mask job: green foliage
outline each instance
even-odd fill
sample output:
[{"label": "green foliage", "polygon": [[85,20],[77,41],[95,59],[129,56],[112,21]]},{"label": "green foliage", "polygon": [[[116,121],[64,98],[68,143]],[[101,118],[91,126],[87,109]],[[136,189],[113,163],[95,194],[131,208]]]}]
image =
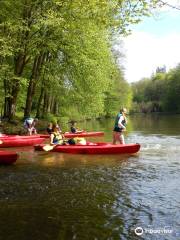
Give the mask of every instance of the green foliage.
[{"label": "green foliage", "polygon": [[112,75],[114,77],[108,90],[105,94],[105,115],[108,116],[114,116],[120,108],[125,107],[129,109],[131,107],[132,93],[130,86],[124,79],[123,73],[119,70],[116,70],[115,68],[114,76]]},{"label": "green foliage", "polygon": [[134,111],[141,112],[152,112],[156,111],[175,112],[180,112],[180,65],[178,65],[178,66],[167,73],[158,73],[154,76],[153,76],[149,79],[142,80],[132,85],[133,95],[133,105]]},{"label": "green foliage", "polygon": [[46,121],[51,122],[56,121],[56,119],[55,119],[53,114],[49,113],[48,113],[42,117],[44,118],[42,119],[48,120]]},{"label": "green foliage", "polygon": [[168,111],[172,112],[176,112],[180,113],[180,65],[177,66],[177,67],[170,71],[168,75],[167,74],[167,78],[166,85],[164,91],[165,91],[166,97],[164,100],[164,108]]},{"label": "green foliage", "polygon": [[[33,113],[37,110],[38,114],[49,119],[52,115],[60,115],[66,117],[96,117],[100,115],[110,115],[114,113],[121,104],[130,107],[132,97],[130,88],[123,76],[121,67],[118,67],[115,61],[115,57],[112,51],[112,40],[114,35],[118,33],[123,34],[129,34],[129,25],[139,22],[142,15],[147,15],[150,8],[158,2],[154,0],[135,0],[131,1],[127,0],[117,0],[113,1],[103,0],[90,0],[85,4],[83,0],[54,0],[50,1],[46,0],[16,0],[0,1],[0,77],[2,90],[0,91],[0,95],[7,99],[6,103],[1,100],[0,104],[4,109],[5,115],[13,116],[16,110],[19,111],[24,108]],[[43,55],[42,61],[40,60]]]}]

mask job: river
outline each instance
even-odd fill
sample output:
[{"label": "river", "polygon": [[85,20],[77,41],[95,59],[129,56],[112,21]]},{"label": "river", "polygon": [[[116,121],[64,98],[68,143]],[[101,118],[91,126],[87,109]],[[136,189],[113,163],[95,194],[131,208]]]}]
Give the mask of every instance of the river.
[{"label": "river", "polygon": [[[15,149],[19,152],[20,157],[14,166],[0,166],[0,239],[5,240],[78,240],[131,240],[142,239],[146,240],[163,239],[171,240],[180,239],[180,131],[180,115],[134,115],[129,117],[129,122],[125,138],[127,143],[137,142],[141,144],[140,153],[131,156],[123,155],[104,155],[100,156],[76,155],[42,152],[36,152],[30,147]],[[113,121],[112,119],[82,123],[79,126],[88,130],[105,130],[105,137],[98,138],[98,141],[111,141]]]}]

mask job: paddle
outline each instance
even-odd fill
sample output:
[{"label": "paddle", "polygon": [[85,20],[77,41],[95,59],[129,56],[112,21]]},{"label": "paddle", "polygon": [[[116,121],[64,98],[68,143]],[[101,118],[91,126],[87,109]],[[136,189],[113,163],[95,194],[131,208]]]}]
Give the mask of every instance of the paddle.
[{"label": "paddle", "polygon": [[[48,144],[42,147],[43,150],[45,151],[49,151],[53,150],[56,146],[61,145],[65,142],[67,141],[64,139],[64,134],[61,134],[62,137],[63,138],[58,141],[62,141],[62,144],[58,144],[52,145]],[[53,140],[53,136],[51,136],[55,134],[51,133],[50,137],[51,139],[51,143]]]},{"label": "paddle", "polygon": [[57,145],[46,145],[42,147],[44,151],[49,151],[53,150],[56,146],[59,146]]},{"label": "paddle", "polygon": [[[41,148],[45,151],[50,151],[54,149],[55,147],[60,146],[63,144],[59,144],[51,145],[48,144],[44,146]],[[64,141],[63,139],[64,143],[68,142],[69,141],[64,139]]]}]

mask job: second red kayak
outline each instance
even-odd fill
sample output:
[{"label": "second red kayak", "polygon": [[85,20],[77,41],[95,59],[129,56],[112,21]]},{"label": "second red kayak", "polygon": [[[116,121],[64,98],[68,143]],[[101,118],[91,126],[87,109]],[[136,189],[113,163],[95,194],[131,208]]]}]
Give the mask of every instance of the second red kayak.
[{"label": "second red kayak", "polygon": [[16,162],[17,158],[18,158],[18,154],[14,152],[10,151],[0,151],[0,164],[4,164],[8,165],[13,163]]},{"label": "second red kayak", "polygon": [[[104,132],[86,132],[85,131],[76,133],[65,132],[64,135],[66,138],[83,137],[94,137],[103,136],[104,134]],[[7,139],[25,139],[38,138],[42,137],[40,138],[48,138],[51,136],[47,134],[40,134],[28,136],[14,135],[4,135],[4,134],[0,136],[0,140]]]},{"label": "second red kayak", "polygon": [[[65,138],[69,138],[80,137],[94,137],[103,136],[104,134],[104,132],[83,132],[75,133],[65,132],[64,134]],[[46,134],[40,136],[44,138],[49,138],[50,136]]]},{"label": "second red kayak", "polygon": [[[140,144],[127,144],[121,145],[123,144],[114,145],[110,143],[88,143],[85,145],[58,145],[53,147],[51,145],[49,148],[50,151],[57,152],[67,153],[78,154],[131,154],[136,153],[138,152],[140,148]],[[38,145],[34,146],[35,150],[37,150],[41,151],[45,150],[47,145],[43,144],[42,145]]]},{"label": "second red kayak", "polygon": [[44,140],[44,138],[37,137],[33,138],[25,138],[15,137],[13,138],[6,138],[0,139],[0,148],[13,147],[19,147],[28,146],[32,146],[36,144],[41,144]]}]

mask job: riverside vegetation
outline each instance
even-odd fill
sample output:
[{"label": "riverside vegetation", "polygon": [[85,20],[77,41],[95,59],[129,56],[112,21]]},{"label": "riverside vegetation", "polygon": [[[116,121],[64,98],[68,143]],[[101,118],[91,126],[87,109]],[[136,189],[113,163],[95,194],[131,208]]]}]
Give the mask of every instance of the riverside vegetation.
[{"label": "riverside vegetation", "polygon": [[161,112],[180,113],[180,63],[178,66],[172,69],[167,72],[161,72],[157,73],[150,78],[146,78],[141,80],[137,82],[132,85],[133,95],[133,108],[132,108],[134,112],[145,112],[143,113],[152,112]]},{"label": "riverside vegetation", "polygon": [[120,0],[109,1],[105,0],[92,0],[85,2],[82,0],[75,1],[65,0],[54,0],[50,1],[42,0],[9,0],[0,2],[0,102],[1,116],[9,121],[13,120],[17,117],[23,118],[32,115],[40,118],[44,118],[54,116],[60,116],[65,119],[74,118],[89,118],[112,115],[119,109],[120,105],[130,107],[132,98],[132,91],[130,86],[126,81],[123,74],[123,69],[118,62],[123,58],[122,54],[118,52],[115,46],[118,38],[129,33],[129,26],[139,22],[142,16],[150,14],[150,9],[160,6],[159,1],[155,0],[150,1],[146,0]]}]

